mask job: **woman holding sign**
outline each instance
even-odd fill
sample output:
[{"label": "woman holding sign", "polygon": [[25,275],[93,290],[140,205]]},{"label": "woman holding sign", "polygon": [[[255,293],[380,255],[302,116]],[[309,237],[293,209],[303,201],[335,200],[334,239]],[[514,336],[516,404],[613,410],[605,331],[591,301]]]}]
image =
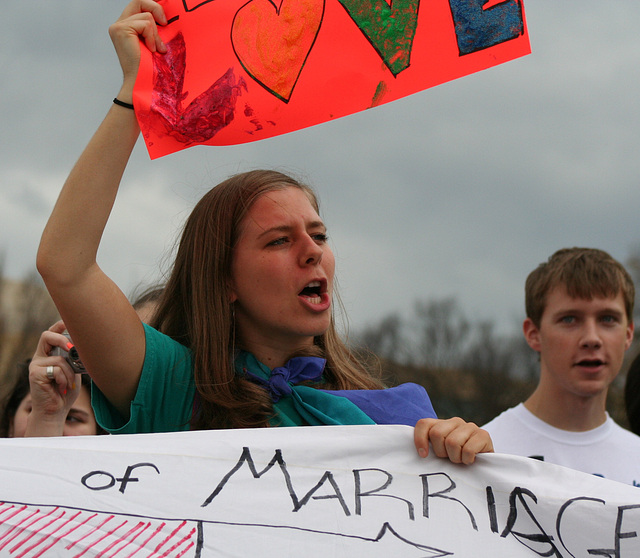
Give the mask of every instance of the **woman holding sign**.
[{"label": "woman holding sign", "polygon": [[124,73],[123,84],[109,112],[68,177],[43,234],[36,262],[94,384],[93,403],[99,422],[111,432],[151,432],[196,429],[336,424],[415,424],[415,444],[420,455],[426,456],[431,442],[435,454],[457,462],[472,463],[479,452],[493,451],[488,433],[460,419],[437,420],[424,389],[412,383],[385,390],[340,340],[334,325],[333,300],[334,259],[313,191],[290,177],[273,171],[255,171],[231,177],[205,194],[187,220],[171,274],[151,327],[143,324],[123,294],[98,266],[95,255],[124,171],[140,130],[131,104],[142,43],[153,52],[167,52],[155,26],[167,23],[162,6],[150,0],[133,0],[109,30]]}]

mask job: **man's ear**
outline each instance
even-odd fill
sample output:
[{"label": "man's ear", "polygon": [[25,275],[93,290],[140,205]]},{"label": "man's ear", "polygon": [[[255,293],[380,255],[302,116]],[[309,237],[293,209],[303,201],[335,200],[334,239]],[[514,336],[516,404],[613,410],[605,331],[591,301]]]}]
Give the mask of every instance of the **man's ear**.
[{"label": "man's ear", "polygon": [[539,329],[530,318],[526,318],[523,323],[523,331],[525,339],[530,347],[535,351],[540,353],[541,349],[540,333]]},{"label": "man's ear", "polygon": [[627,337],[626,341],[625,350],[629,349],[633,340],[634,336],[634,322],[632,321],[628,323],[627,328]]}]

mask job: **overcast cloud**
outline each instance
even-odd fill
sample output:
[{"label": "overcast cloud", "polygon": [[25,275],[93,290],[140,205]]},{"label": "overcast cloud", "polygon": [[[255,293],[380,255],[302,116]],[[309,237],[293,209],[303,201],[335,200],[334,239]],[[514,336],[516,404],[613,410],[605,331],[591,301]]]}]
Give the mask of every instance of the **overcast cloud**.
[{"label": "overcast cloud", "polygon": [[[285,169],[306,177],[317,189],[337,259],[339,286],[354,331],[395,311],[409,315],[414,301],[455,296],[470,318],[494,320],[503,327],[512,327],[523,318],[523,283],[529,271],[558,248],[577,245],[602,248],[623,261],[640,242],[638,211],[640,204],[638,141],[640,74],[640,35],[637,30],[638,0],[564,2],[557,0],[524,0],[533,54],[362,113],[273,139],[233,147],[196,147],[151,162],[142,143],[137,145],[99,254],[100,263],[128,295],[139,282],[154,283],[185,215],[206,190],[233,172],[259,167]],[[125,1],[50,0],[4,0],[0,54],[1,90],[0,216],[6,273],[16,279],[33,269],[38,240],[62,183],[119,89],[120,70],[106,30],[124,8]]]}]

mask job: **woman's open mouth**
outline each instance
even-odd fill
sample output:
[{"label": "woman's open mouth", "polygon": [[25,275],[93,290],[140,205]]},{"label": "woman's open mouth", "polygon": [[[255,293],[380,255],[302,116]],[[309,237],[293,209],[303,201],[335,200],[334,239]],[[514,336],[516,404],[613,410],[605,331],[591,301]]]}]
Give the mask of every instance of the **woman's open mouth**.
[{"label": "woman's open mouth", "polygon": [[304,288],[299,294],[299,296],[305,297],[310,303],[317,304],[321,302],[322,298],[321,285],[320,281],[314,281],[305,286]]},{"label": "woman's open mouth", "polygon": [[324,310],[330,306],[330,297],[327,291],[326,281],[315,280],[309,283],[300,291],[298,296],[302,298],[307,304],[315,310]]}]

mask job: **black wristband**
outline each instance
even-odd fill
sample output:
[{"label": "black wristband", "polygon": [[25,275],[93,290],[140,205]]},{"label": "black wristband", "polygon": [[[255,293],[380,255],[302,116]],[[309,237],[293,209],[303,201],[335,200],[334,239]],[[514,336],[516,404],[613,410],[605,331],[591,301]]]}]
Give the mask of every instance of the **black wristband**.
[{"label": "black wristband", "polygon": [[129,109],[134,110],[134,108],[133,104],[127,103],[120,100],[117,97],[113,99],[113,103],[119,106]]}]

